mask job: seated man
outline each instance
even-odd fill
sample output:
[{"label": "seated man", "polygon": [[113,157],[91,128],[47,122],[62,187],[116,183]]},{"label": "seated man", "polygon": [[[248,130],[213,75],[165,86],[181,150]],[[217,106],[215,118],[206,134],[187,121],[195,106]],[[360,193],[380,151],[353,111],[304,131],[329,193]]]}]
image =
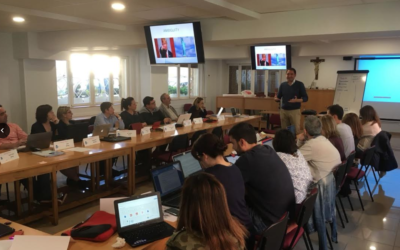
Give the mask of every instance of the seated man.
[{"label": "seated man", "polygon": [[8,136],[4,138],[0,138],[0,150],[3,149],[14,149],[18,147],[26,144],[27,138],[27,134],[16,124],[12,123],[8,123],[8,116],[5,109],[0,104],[0,124],[7,124],[10,129],[10,132]]},{"label": "seated man", "polygon": [[321,135],[322,128],[322,124],[319,118],[315,116],[307,116],[304,121],[304,134],[299,135],[297,145],[300,151],[308,163],[313,179],[315,183],[329,175],[335,167],[341,164],[341,160],[340,155],[338,151],[332,143],[325,137]]},{"label": "seated man", "polygon": [[173,121],[175,121],[177,120],[179,116],[175,109],[170,105],[171,103],[171,99],[169,95],[165,93],[161,95],[160,99],[162,103],[159,107],[159,109],[163,114],[165,117],[169,118]]},{"label": "seated man", "polygon": [[343,143],[345,154],[347,158],[349,156],[351,152],[355,150],[355,144],[353,135],[352,130],[350,126],[344,123],[342,123],[342,119],[344,114],[344,111],[342,107],[336,104],[337,105],[332,105],[328,107],[327,114],[333,117],[337,125],[337,130]]},{"label": "seated man", "polygon": [[246,199],[250,214],[252,218],[255,229],[259,233],[277,221],[283,216],[285,212],[293,211],[295,203],[295,193],[294,188],[290,174],[284,163],[272,148],[268,146],[257,145],[256,133],[253,127],[247,123],[239,123],[232,128],[229,132],[230,139],[233,144],[233,148],[237,151],[240,157],[235,163],[241,171],[247,193]]},{"label": "seated man", "polygon": [[121,117],[118,115],[114,113],[114,109],[111,102],[102,102],[100,106],[101,112],[103,112],[98,115],[97,115],[94,123],[94,127],[101,125],[107,124],[111,124],[111,130],[124,129],[125,127],[124,123]]},{"label": "seated man", "polygon": [[167,117],[165,117],[163,113],[156,107],[156,103],[153,97],[146,96],[143,100],[143,104],[144,106],[139,112],[143,119],[146,124],[151,125],[154,123],[159,121],[163,124],[170,123],[171,119]]}]

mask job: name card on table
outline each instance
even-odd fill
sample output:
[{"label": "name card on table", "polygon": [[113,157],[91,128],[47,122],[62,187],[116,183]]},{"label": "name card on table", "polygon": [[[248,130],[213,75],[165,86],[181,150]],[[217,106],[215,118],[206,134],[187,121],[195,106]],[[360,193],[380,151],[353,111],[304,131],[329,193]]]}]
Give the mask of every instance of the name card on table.
[{"label": "name card on table", "polygon": [[19,157],[18,153],[16,149],[12,150],[11,150],[0,154],[0,164],[4,164],[11,161],[19,159]]},{"label": "name card on table", "polygon": [[151,133],[150,128],[152,127],[145,127],[141,129],[141,133],[142,137],[143,135],[147,135]]},{"label": "name card on table", "polygon": [[203,118],[194,118],[193,120],[194,124],[202,124],[203,122]]},{"label": "name card on table", "polygon": [[70,140],[66,140],[54,142],[53,147],[55,152],[56,151],[61,151],[66,149],[73,148],[74,146],[74,140],[72,139],[68,139]]},{"label": "name card on table", "polygon": [[218,121],[224,121],[225,120],[225,116],[224,115],[220,115],[219,117],[218,115]]},{"label": "name card on table", "polygon": [[173,124],[168,124],[170,125],[166,125],[163,127],[163,131],[165,132],[168,132],[175,131],[175,125]]},{"label": "name card on table", "polygon": [[183,122],[183,126],[186,127],[191,126],[192,125],[192,121],[190,120],[184,120]]},{"label": "name card on table", "polygon": [[117,136],[129,137],[133,138],[131,137],[136,137],[136,130],[117,130],[116,132]]},{"label": "name card on table", "polygon": [[83,139],[83,146],[85,147],[94,145],[99,144],[100,144],[100,140],[99,136],[95,136],[91,137]]}]

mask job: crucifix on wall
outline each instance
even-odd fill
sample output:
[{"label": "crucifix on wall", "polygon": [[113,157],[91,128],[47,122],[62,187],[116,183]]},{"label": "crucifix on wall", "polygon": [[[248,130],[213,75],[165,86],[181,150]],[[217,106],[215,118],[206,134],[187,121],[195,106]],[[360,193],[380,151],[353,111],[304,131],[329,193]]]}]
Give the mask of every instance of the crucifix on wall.
[{"label": "crucifix on wall", "polygon": [[317,59],[313,59],[309,61],[313,63],[314,63],[315,69],[314,67],[315,76],[315,80],[318,80],[319,68],[319,64],[326,61],[324,60],[326,59],[321,59],[318,57],[315,58]]}]

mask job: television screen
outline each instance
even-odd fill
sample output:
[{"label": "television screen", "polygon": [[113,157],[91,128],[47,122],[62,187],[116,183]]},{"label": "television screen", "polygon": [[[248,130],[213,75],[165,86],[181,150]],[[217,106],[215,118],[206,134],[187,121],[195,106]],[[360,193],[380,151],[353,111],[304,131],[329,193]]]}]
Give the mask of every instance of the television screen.
[{"label": "television screen", "polygon": [[191,64],[204,63],[204,54],[203,45],[200,22],[196,22],[192,23],[188,23],[164,25],[148,26],[144,26],[147,45],[151,64]]},{"label": "television screen", "polygon": [[283,70],[291,67],[291,49],[290,45],[278,45],[276,46],[251,46],[251,50],[252,70]]}]

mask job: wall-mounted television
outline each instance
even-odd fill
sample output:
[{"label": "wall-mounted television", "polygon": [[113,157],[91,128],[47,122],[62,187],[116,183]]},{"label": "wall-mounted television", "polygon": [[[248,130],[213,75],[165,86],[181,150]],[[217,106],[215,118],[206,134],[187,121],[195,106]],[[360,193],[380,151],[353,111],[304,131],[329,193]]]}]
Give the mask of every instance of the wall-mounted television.
[{"label": "wall-mounted television", "polygon": [[151,64],[191,64],[204,63],[204,52],[201,29],[200,22],[195,22],[191,23],[186,23],[162,25],[148,26],[144,27],[148,51]]},{"label": "wall-mounted television", "polygon": [[291,45],[266,45],[264,46],[251,46],[250,50],[251,54],[252,68],[254,70],[283,70],[291,67]]}]

